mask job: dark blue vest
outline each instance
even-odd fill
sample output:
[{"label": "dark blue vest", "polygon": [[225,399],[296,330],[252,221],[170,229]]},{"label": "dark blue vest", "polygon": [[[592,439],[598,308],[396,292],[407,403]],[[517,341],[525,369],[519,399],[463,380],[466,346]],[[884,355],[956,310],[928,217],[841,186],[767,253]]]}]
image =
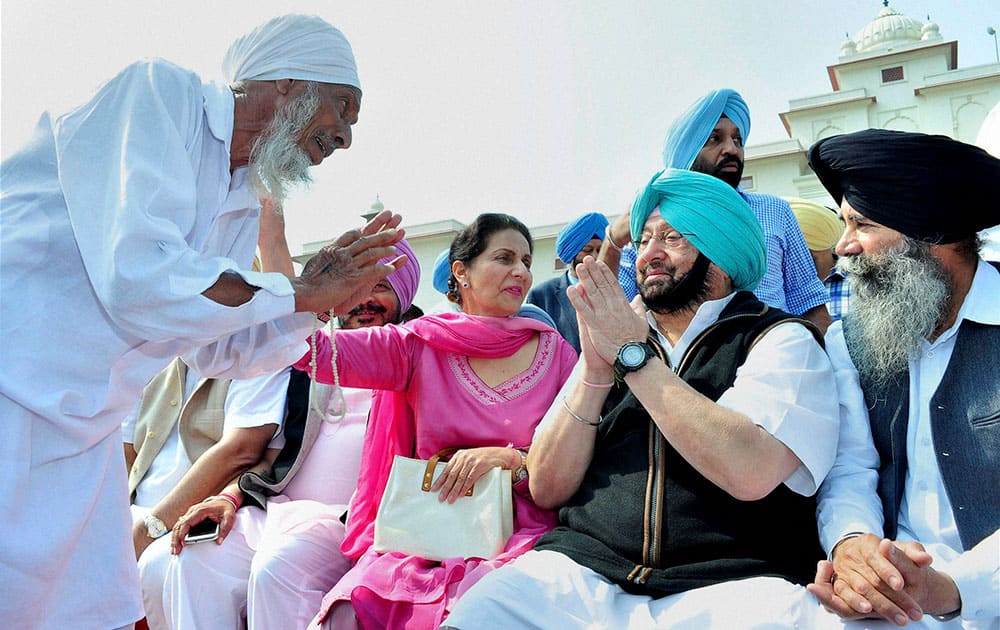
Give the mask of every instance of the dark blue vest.
[{"label": "dark blue vest", "polygon": [[[966,320],[960,325],[953,353],[941,382],[930,401],[930,416],[935,454],[964,549],[968,550],[1000,527],[1000,327],[980,324]],[[906,441],[909,410],[909,376],[903,373],[887,385],[878,388],[862,377],[861,384],[868,408],[874,442],[880,457],[878,490],[883,506],[886,537],[894,539],[897,534],[899,509],[901,504],[907,468]]]}]

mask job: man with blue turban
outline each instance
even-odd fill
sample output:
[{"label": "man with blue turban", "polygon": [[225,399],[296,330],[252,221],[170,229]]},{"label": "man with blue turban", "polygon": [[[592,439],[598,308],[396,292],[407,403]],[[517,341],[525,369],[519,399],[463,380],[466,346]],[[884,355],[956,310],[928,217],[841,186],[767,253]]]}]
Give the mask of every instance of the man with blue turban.
[{"label": "man with blue turban", "polygon": [[[767,247],[767,271],[754,293],[765,303],[808,319],[824,330],[831,321],[826,309],[827,293],[815,273],[810,255],[788,203],[775,196],[743,191],[739,187],[743,177],[744,149],[750,130],[750,118],[748,106],[738,92],[730,88],[713,91],[699,99],[671,125],[666,137],[663,155],[665,167],[691,170],[711,175],[729,184],[750,205],[763,230]],[[617,226],[612,235],[620,247],[625,242],[624,226]],[[633,252],[624,255],[634,256]]]},{"label": "man with blue turban", "polygon": [[592,212],[586,214],[567,224],[559,233],[556,240],[556,254],[567,267],[565,272],[534,287],[529,291],[526,301],[539,307],[550,315],[556,324],[556,328],[569,343],[579,352],[580,342],[576,314],[566,294],[566,289],[578,282],[574,268],[588,255],[596,257],[600,249],[609,223],[603,214]]},{"label": "man with blue turban", "polygon": [[[194,73],[159,58],[133,63],[104,85],[91,100],[60,116],[42,115],[31,141],[0,164],[0,357],[0,412],[5,429],[0,458],[5,486],[0,505],[9,537],[0,548],[0,617],[6,627],[124,628],[143,616],[135,557],[130,540],[126,471],[122,463],[120,425],[150,379],[177,356],[205,377],[234,378],[253,376],[293,363],[303,353],[316,311],[344,312],[407,259],[395,255],[400,217],[383,212],[362,230],[348,232],[322,251],[298,278],[251,271],[263,197],[279,209],[287,188],[308,179],[308,169],[351,143],[351,126],[357,121],[361,92],[351,47],[341,32],[317,16],[288,15],[271,20],[234,42],[225,58],[226,83],[204,81]],[[55,313],[71,313],[72,325],[51,326]],[[167,534],[165,527],[152,523],[150,538]]]},{"label": "man with blue turban", "polygon": [[589,257],[578,268],[579,282],[567,290],[580,322],[582,354],[560,397],[538,426],[528,461],[531,496],[539,506],[559,510],[559,525],[536,543],[533,550],[487,576],[465,593],[445,623],[454,628],[521,627],[543,618],[548,628],[675,628],[813,627],[821,608],[805,589],[822,554],[816,529],[814,494],[835,460],[839,398],[827,385],[835,377],[818,331],[810,322],[765,305],[752,294],[765,273],[766,249],[762,231],[750,207],[732,187],[712,176],[671,168],[653,177],[637,198],[630,212],[630,232],[637,251],[637,281],[646,309],[629,306],[610,267]]}]

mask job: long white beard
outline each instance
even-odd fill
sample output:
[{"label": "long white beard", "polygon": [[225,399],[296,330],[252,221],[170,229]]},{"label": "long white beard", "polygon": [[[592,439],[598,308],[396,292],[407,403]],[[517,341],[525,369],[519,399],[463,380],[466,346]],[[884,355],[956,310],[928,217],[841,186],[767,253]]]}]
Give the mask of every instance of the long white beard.
[{"label": "long white beard", "polygon": [[274,118],[255,143],[251,151],[250,162],[251,183],[259,197],[269,199],[279,211],[289,191],[297,185],[311,185],[312,179],[308,168],[312,166],[311,158],[298,144],[299,137],[319,109],[320,101],[315,84],[310,83],[304,93],[276,113]]},{"label": "long white beard", "polygon": [[837,264],[838,271],[846,272],[852,288],[850,310],[845,319],[845,339],[859,373],[877,384],[884,384],[895,375],[907,372],[910,355],[919,349],[921,340],[929,337],[947,312],[950,296],[948,277],[941,264],[930,253],[930,245],[905,237],[899,246],[878,254],[840,257]]}]

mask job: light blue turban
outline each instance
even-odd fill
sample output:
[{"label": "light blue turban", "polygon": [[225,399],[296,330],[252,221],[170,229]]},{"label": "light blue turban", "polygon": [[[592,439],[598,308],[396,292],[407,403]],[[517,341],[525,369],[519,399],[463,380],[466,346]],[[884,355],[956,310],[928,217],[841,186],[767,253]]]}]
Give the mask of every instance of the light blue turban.
[{"label": "light blue turban", "polygon": [[689,169],[723,114],[737,126],[745,145],[750,131],[750,118],[748,106],[737,91],[730,89],[723,89],[714,91],[699,99],[680,117],[674,121],[667,133],[663,154],[665,168]]},{"label": "light blue turban", "polygon": [[531,318],[544,323],[554,329],[557,329],[554,321],[550,315],[539,307],[535,305],[527,303],[523,303],[520,309],[514,316]]},{"label": "light blue turban", "polygon": [[246,80],[270,80],[289,79],[348,85],[361,89],[354,56],[350,45],[343,33],[319,17],[293,14],[274,18],[237,39],[229,48],[223,60],[223,71],[228,83]]},{"label": "light blue turban", "polygon": [[433,273],[433,286],[436,291],[447,296],[449,290],[448,281],[451,276],[451,266],[449,263],[449,256],[450,248],[445,248],[437,257],[434,264]]},{"label": "light blue turban", "polygon": [[555,244],[556,252],[561,261],[566,264],[571,263],[574,258],[587,244],[592,238],[604,239],[605,231],[609,224],[605,216],[599,213],[588,213],[568,224],[559,232]]},{"label": "light blue turban", "polygon": [[736,290],[755,290],[766,270],[766,248],[763,232],[757,219],[750,207],[731,186],[712,176],[687,170],[667,169],[656,174],[635,200],[630,217],[630,229],[633,240],[639,240],[649,215],[658,207],[663,218],[672,228],[683,235],[704,255],[730,276]]}]

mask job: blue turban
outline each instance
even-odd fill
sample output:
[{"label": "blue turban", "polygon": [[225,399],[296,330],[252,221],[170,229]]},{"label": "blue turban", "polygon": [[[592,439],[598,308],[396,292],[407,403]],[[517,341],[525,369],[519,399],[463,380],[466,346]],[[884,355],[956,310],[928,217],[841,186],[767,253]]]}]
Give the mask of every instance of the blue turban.
[{"label": "blue turban", "polygon": [[755,290],[766,270],[766,248],[763,232],[757,219],[750,207],[734,189],[723,181],[709,175],[680,169],[667,169],[656,174],[645,188],[638,195],[631,210],[630,229],[633,240],[639,240],[649,215],[658,207],[663,218],[672,228],[683,235],[705,256],[730,276],[736,290]]},{"label": "blue turban", "polygon": [[723,89],[712,92],[698,100],[680,117],[674,121],[667,133],[663,154],[665,168],[689,169],[712,132],[720,118],[724,115],[736,125],[745,145],[750,131],[750,116],[748,107],[737,91],[730,89]]},{"label": "blue turban", "polygon": [[557,256],[565,264],[571,263],[576,255],[584,248],[591,239],[597,238],[603,240],[605,235],[605,231],[609,224],[605,216],[599,213],[588,213],[568,224],[559,232],[555,244]]},{"label": "blue turban", "polygon": [[550,315],[539,307],[535,305],[527,303],[523,303],[520,309],[515,316],[520,317],[527,317],[544,323],[554,329],[557,329],[554,321]]},{"label": "blue turban", "polygon": [[451,267],[449,263],[449,256],[450,248],[445,248],[437,257],[434,264],[433,273],[433,287],[439,293],[447,295],[449,290],[448,281],[451,276]]}]

